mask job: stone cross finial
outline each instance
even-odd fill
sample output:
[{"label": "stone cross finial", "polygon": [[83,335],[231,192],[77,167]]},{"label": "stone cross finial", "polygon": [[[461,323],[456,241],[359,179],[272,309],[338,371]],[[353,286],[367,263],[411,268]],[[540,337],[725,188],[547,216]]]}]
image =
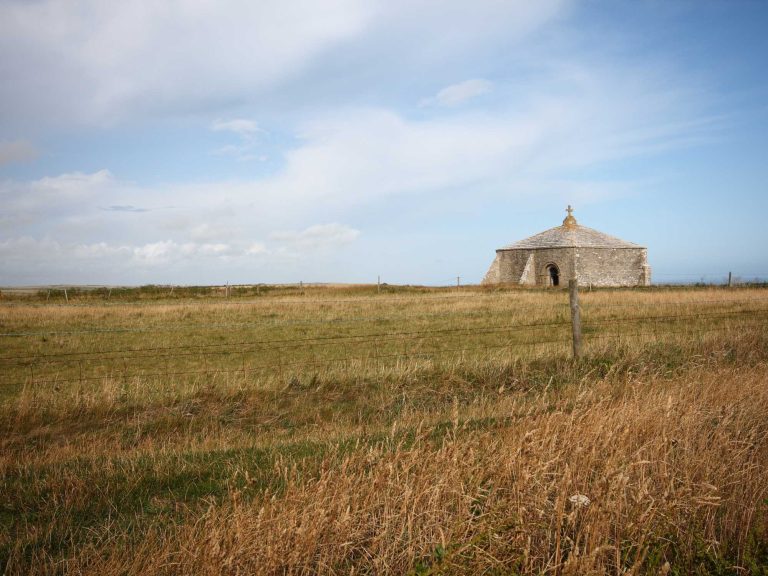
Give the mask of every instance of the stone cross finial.
[{"label": "stone cross finial", "polygon": [[573,209],[569,203],[566,210],[568,214],[564,220],[563,225],[567,227],[573,227],[577,225],[577,222],[574,216],[572,215]]}]

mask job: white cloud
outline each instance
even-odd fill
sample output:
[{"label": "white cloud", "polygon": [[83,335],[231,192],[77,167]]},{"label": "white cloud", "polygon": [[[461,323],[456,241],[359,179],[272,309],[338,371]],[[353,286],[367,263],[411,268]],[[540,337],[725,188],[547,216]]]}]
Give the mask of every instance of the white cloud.
[{"label": "white cloud", "polygon": [[34,214],[41,216],[49,213],[80,209],[83,202],[100,197],[107,197],[108,192],[115,188],[117,184],[112,174],[107,170],[101,170],[93,173],[72,172],[50,177],[45,177],[29,182],[6,181],[0,184],[0,216],[22,217]]},{"label": "white cloud", "polygon": [[171,241],[161,241],[137,247],[132,250],[137,259],[150,263],[160,264],[166,262],[172,254],[182,252],[179,245]]},{"label": "white cloud", "polygon": [[171,264],[186,261],[198,262],[206,259],[225,259],[259,255],[267,253],[266,247],[258,244],[247,246],[234,246],[223,243],[197,243],[191,242],[179,243],[172,240],[167,240],[138,245],[111,244],[104,242],[84,243],[62,242],[46,237],[38,239],[26,236],[0,241],[0,258],[6,261],[29,262],[43,263],[56,269],[55,264],[64,261],[68,265],[78,262],[87,261],[104,264],[108,261],[113,264],[121,262],[125,265],[156,266]]},{"label": "white cloud", "polygon": [[[348,107],[312,114],[297,126],[297,139],[267,176],[151,185],[124,181],[105,169],[91,173],[74,172],[27,181],[0,181],[0,242],[17,242],[14,249],[22,256],[4,258],[6,275],[32,264],[65,270],[71,257],[128,273],[132,266],[154,267],[159,273],[182,264],[202,275],[223,262],[286,261],[316,252],[295,269],[307,270],[307,261],[312,259],[318,277],[333,277],[321,270],[322,258],[335,253],[324,246],[356,251],[361,232],[338,222],[374,221],[402,221],[404,205],[427,215],[446,206],[474,206],[478,198],[508,202],[531,195],[574,193],[571,198],[614,194],[620,183],[573,181],[574,169],[592,168],[617,159],[647,155],[704,141],[716,130],[721,120],[704,115],[689,91],[659,70],[557,61],[543,64],[536,82],[529,83],[526,92],[487,109],[459,108],[446,115],[441,109],[414,116],[383,107]],[[241,117],[223,131],[238,135],[258,128]],[[502,95],[514,93],[516,87],[497,79],[493,90]],[[40,251],[29,238],[51,239]],[[365,225],[366,234],[360,244],[373,237]]]},{"label": "white cloud", "polygon": [[67,201],[80,196],[86,195],[95,190],[102,190],[106,187],[110,186],[115,180],[112,174],[109,170],[103,169],[93,173],[74,172],[62,174],[54,177],[44,177],[35,183],[35,189],[49,194],[53,197],[57,197]]},{"label": "white cloud", "polygon": [[[696,118],[698,112],[690,107],[686,94],[668,94],[664,101],[654,100],[657,88],[650,79],[647,86],[623,85],[611,70],[591,71],[589,79],[578,82],[556,80],[537,86],[528,99],[490,113],[477,111],[414,120],[384,109],[354,109],[313,121],[304,127],[300,146],[286,153],[283,170],[270,178],[253,183],[253,193],[265,206],[297,213],[330,206],[348,209],[388,196],[443,194],[460,190],[464,196],[491,189],[507,198],[521,194],[521,182],[530,190],[532,181],[563,180],[562,171],[593,166],[609,160],[656,153],[658,149],[690,145],[691,124],[679,120]],[[698,128],[706,135],[708,128],[706,122]],[[552,93],[568,94],[564,98],[552,97]]]},{"label": "white cloud", "polygon": [[351,110],[308,124],[303,132],[303,145],[286,153],[284,170],[274,177],[258,183],[264,197],[277,196],[298,201],[286,208],[299,211],[322,202],[360,204],[384,195],[422,193],[464,185],[487,177],[504,157],[508,157],[526,136],[490,116],[460,117],[422,121],[409,121],[390,111],[379,109]]},{"label": "white cloud", "polygon": [[257,154],[255,151],[257,143],[256,134],[267,134],[267,132],[258,126],[256,122],[252,120],[240,118],[226,121],[218,120],[212,124],[211,129],[217,132],[227,132],[235,134],[239,137],[240,143],[226,145],[218,148],[213,151],[213,155],[224,156],[230,156],[242,161],[248,161],[257,159],[263,161],[266,157],[262,154]]},{"label": "white cloud", "polygon": [[[668,79],[656,72],[634,69],[628,80],[625,71],[599,66],[581,67],[559,63],[538,84],[530,86],[528,97],[493,111],[466,111],[416,120],[383,108],[350,108],[316,118],[301,125],[297,146],[285,153],[279,170],[262,178],[144,186],[115,178],[107,169],[88,174],[74,172],[28,182],[0,181],[0,220],[7,235],[49,235],[86,244],[103,241],[134,246],[165,242],[248,246],[265,238],[279,238],[285,245],[321,243],[324,235],[337,241],[346,237],[336,228],[307,227],[321,217],[328,222],[348,220],[354,210],[385,207],[385,199],[395,196],[410,197],[416,208],[440,201],[447,194],[470,201],[479,194],[507,200],[527,194],[567,187],[568,171],[622,158],[645,155],[699,142],[709,137],[719,121],[700,114],[686,90],[670,91]],[[281,230],[295,230],[280,237],[271,236]],[[583,190],[583,182],[572,188]]]},{"label": "white cloud", "polygon": [[424,99],[420,102],[420,106],[424,107],[436,105],[441,106],[452,107],[457,106],[482,95],[489,93],[493,89],[493,85],[490,81],[482,79],[472,79],[448,86],[439,91],[435,96]]},{"label": "white cloud", "polygon": [[256,160],[260,162],[264,162],[268,160],[268,155],[257,153],[254,142],[248,140],[239,145],[228,145],[217,148],[212,151],[213,156],[228,156],[240,161],[244,162]]},{"label": "white cloud", "polygon": [[133,212],[135,213],[146,212],[149,210],[146,208],[138,207],[131,205],[112,205],[100,208],[105,211],[118,212]]},{"label": "white cloud", "polygon": [[16,140],[14,141],[0,141],[0,166],[4,165],[32,160],[38,156],[38,151],[30,142],[23,140]]},{"label": "white cloud", "polygon": [[167,240],[135,247],[131,249],[134,259],[140,262],[155,265],[163,264],[177,260],[181,260],[213,258],[220,258],[243,255],[244,251],[223,243],[197,243],[189,242],[180,244],[171,240]]},{"label": "white cloud", "polygon": [[241,230],[237,229],[233,229],[231,222],[221,221],[214,221],[214,219],[200,218],[206,221],[195,223],[187,221],[180,227],[176,230],[182,230],[186,232],[191,240],[195,242],[212,243],[217,243],[223,239],[230,238],[234,235],[239,235]]},{"label": "white cloud", "polygon": [[[459,0],[263,0],[256,2],[248,0],[189,0],[110,2],[99,0],[37,0],[33,2],[0,2],[0,69],[11,81],[0,83],[0,103],[7,119],[19,122],[20,127],[35,122],[66,124],[94,123],[107,124],[150,116],[213,114],[220,117],[222,108],[257,102],[287,85],[290,93],[277,95],[274,100],[291,102],[308,96],[301,79],[316,74],[328,84],[338,83],[344,75],[339,98],[348,93],[356,78],[370,68],[368,53],[388,55],[376,61],[391,74],[400,74],[404,58],[426,67],[493,39],[518,40],[557,16],[572,0],[523,0],[468,2]],[[350,68],[341,76],[337,68],[341,50],[346,58],[351,57]]]},{"label": "white cloud", "polygon": [[[50,151],[56,165],[71,160],[65,175],[34,165],[46,178],[0,181],[0,242],[27,237],[17,248],[53,268],[67,265],[47,258],[45,251],[107,266],[168,268],[182,261],[204,273],[213,262],[274,261],[279,255],[308,253],[313,247],[342,246],[351,253],[369,246],[383,221],[404,244],[397,224],[417,214],[436,218],[418,230],[425,236],[440,228],[441,211],[487,206],[565,191],[577,197],[611,197],[623,185],[626,194],[638,175],[607,163],[707,142],[723,120],[705,115],[701,104],[715,91],[695,85],[690,72],[645,53],[628,60],[634,46],[622,35],[603,39],[597,51],[587,31],[557,22],[572,0],[482,0],[471,4],[461,0],[260,0],[179,0],[118,3],[95,0],[0,1],[0,83],[1,130],[0,165],[34,157],[35,147],[14,135],[27,135],[62,148]],[[120,165],[134,172],[77,172],[97,159],[125,153],[139,137],[153,139],[153,146]],[[107,130],[77,132],[78,124],[107,124]],[[271,159],[268,164],[235,165],[221,157],[244,161]],[[191,164],[202,178],[177,178]],[[39,252],[30,243],[34,238],[50,240]],[[344,225],[316,222],[353,222],[366,233]],[[178,147],[165,146],[179,136],[186,140]],[[314,263],[335,251],[315,252]],[[120,131],[120,121],[131,126],[130,134]],[[95,140],[105,147],[92,155]]]},{"label": "white cloud", "polygon": [[51,121],[61,118],[78,121],[110,122],[135,112],[200,108],[213,101],[225,101],[266,90],[303,70],[315,58],[329,48],[362,32],[372,17],[371,2],[364,0],[330,0],[320,3],[310,0],[226,0],[219,2],[193,0],[106,2],[99,0],[42,0],[34,2],[0,2],[0,69],[14,81],[2,83],[0,101],[10,113],[24,112],[28,120],[39,114]]},{"label": "white cloud", "polygon": [[100,242],[88,244],[73,244],[68,246],[45,239],[32,248],[50,250],[69,261],[70,258],[88,260],[112,259],[119,255],[128,256],[132,251],[128,246],[112,246],[104,242]]},{"label": "white cloud", "polygon": [[328,248],[350,243],[356,240],[360,236],[360,231],[347,226],[335,223],[310,226],[300,231],[281,231],[270,234],[272,239],[284,244],[290,248],[298,250],[314,250]]},{"label": "white cloud", "polygon": [[242,119],[222,120],[218,120],[213,123],[211,127],[212,131],[222,131],[231,132],[243,137],[249,137],[260,132],[264,132],[254,120]]},{"label": "white cloud", "polygon": [[268,251],[266,246],[262,243],[253,243],[249,246],[247,248],[245,252],[248,256],[266,254]]},{"label": "white cloud", "polygon": [[27,234],[56,229],[66,224],[77,238],[89,233],[87,220],[105,225],[113,218],[130,217],[135,219],[150,211],[159,194],[149,195],[145,200],[148,204],[139,208],[134,205],[142,190],[130,182],[116,179],[109,170],[104,169],[92,173],[74,172],[28,181],[0,180],[0,237],[16,233]]}]

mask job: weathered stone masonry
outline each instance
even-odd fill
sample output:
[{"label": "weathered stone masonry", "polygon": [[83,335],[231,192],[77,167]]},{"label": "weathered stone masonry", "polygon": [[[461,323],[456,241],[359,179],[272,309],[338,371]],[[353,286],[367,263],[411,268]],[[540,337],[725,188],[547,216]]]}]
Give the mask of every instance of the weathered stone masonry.
[{"label": "weathered stone masonry", "polygon": [[581,285],[605,286],[627,286],[650,285],[651,271],[647,261],[647,249],[643,247],[580,225],[576,222],[569,205],[568,215],[561,226],[546,231],[497,250],[496,257],[484,279],[482,284],[511,283],[526,285],[541,285],[566,284],[569,279],[576,278]]}]

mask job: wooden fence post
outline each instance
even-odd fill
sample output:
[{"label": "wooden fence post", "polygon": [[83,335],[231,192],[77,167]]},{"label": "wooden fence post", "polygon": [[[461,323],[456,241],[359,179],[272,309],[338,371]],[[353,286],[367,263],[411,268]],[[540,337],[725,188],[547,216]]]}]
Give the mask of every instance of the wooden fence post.
[{"label": "wooden fence post", "polygon": [[569,282],[569,292],[570,306],[572,325],[573,353],[574,360],[581,357],[581,331],[580,310],[578,292],[578,283],[576,279],[571,279]]},{"label": "wooden fence post", "polygon": [[728,287],[732,287],[732,272],[729,271],[728,278]]}]

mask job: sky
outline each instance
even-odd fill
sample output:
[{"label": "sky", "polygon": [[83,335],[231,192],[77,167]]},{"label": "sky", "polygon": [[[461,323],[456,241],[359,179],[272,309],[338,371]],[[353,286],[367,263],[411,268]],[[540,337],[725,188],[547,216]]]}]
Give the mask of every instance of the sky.
[{"label": "sky", "polygon": [[647,247],[655,282],[718,281],[731,272],[740,279],[768,278],[768,4],[762,0],[473,0],[132,0],[0,0],[0,285],[89,284],[101,285],[347,282],[443,285],[480,282],[499,247],[560,224],[570,203],[579,223]]}]

